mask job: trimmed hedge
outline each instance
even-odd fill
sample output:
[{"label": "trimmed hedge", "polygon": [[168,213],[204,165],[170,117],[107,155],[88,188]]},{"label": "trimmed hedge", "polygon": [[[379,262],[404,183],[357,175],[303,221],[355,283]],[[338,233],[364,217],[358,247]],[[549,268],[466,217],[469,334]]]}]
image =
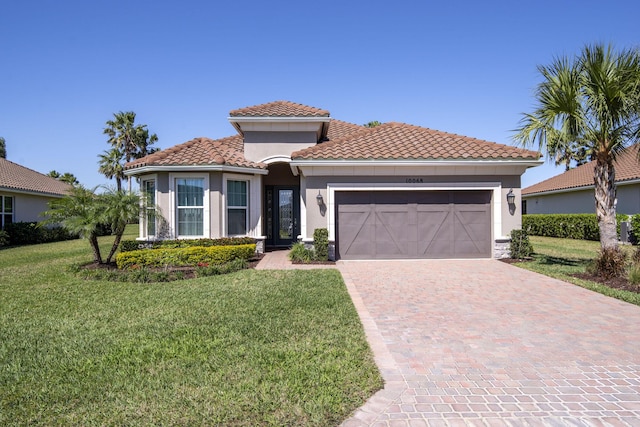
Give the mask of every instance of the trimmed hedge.
[{"label": "trimmed hedge", "polygon": [[160,240],[151,242],[132,240],[123,240],[120,245],[120,252],[125,252],[143,249],[177,248],[196,247],[227,246],[253,244],[255,243],[255,239],[250,237],[223,237],[225,238],[209,239],[184,239]]},{"label": "trimmed hedge", "polygon": [[[529,235],[587,240],[599,241],[600,237],[596,214],[528,214],[522,216],[522,229]],[[617,233],[620,234],[620,223],[627,220],[628,216],[623,214],[617,214]]]},{"label": "trimmed hedge", "polygon": [[116,261],[117,267],[121,269],[130,268],[135,266],[142,267],[189,266],[198,266],[219,265],[227,263],[236,259],[248,260],[254,256],[256,245],[253,243],[249,244],[228,246],[211,246],[207,247],[201,246],[173,248],[146,249],[123,252],[116,255]]},{"label": "trimmed hedge", "polygon": [[5,225],[4,230],[8,236],[8,245],[25,245],[45,243],[76,239],[78,238],[78,235],[71,234],[62,227],[58,226],[50,227],[41,226],[36,222],[16,222]]}]

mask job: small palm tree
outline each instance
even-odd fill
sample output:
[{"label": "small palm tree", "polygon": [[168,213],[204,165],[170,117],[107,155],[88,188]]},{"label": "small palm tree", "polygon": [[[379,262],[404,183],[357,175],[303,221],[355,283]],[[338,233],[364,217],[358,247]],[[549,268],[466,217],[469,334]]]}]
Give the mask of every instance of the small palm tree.
[{"label": "small palm tree", "polygon": [[108,265],[111,261],[118,247],[125,230],[126,225],[138,219],[140,214],[140,195],[130,192],[125,192],[119,189],[115,190],[109,189],[101,195],[100,201],[103,208],[103,221],[111,226],[112,233],[115,237],[110,251],[105,261]]},{"label": "small palm tree", "polygon": [[124,168],[122,162],[123,155],[117,148],[113,148],[110,150],[106,150],[101,154],[99,156],[99,173],[103,174],[108,179],[116,179],[116,187],[118,191],[122,189],[122,180],[125,179]]},{"label": "small palm tree", "polygon": [[93,253],[94,262],[102,264],[102,259],[98,242],[98,231],[102,221],[102,208],[98,203],[98,195],[94,194],[96,189],[88,189],[82,186],[74,186],[68,195],[60,199],[56,199],[49,203],[49,209],[42,214],[48,218],[41,224],[53,224],[60,225],[72,234],[78,234],[83,238],[88,239]]},{"label": "small palm tree", "polygon": [[614,161],[618,153],[630,144],[635,143],[640,135],[640,52],[635,49],[616,51],[610,46],[594,45],[583,48],[581,54],[571,60],[567,58],[558,58],[549,66],[539,66],[543,79],[536,91],[537,108],[530,114],[525,114],[515,139],[524,146],[536,144],[551,157],[571,149],[591,156],[596,161],[594,172],[595,206],[600,232],[600,242],[603,249],[618,249],[617,240],[615,209],[616,190]]}]

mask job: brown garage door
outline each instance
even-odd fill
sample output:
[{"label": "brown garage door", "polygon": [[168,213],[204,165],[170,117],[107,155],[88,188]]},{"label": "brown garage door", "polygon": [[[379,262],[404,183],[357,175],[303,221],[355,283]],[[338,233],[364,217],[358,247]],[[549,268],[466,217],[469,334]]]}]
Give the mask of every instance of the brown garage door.
[{"label": "brown garage door", "polygon": [[491,256],[491,234],[490,191],[420,191],[410,192],[372,191],[370,192],[336,192],[337,214],[337,246],[338,256],[343,259],[445,258],[485,258]]}]

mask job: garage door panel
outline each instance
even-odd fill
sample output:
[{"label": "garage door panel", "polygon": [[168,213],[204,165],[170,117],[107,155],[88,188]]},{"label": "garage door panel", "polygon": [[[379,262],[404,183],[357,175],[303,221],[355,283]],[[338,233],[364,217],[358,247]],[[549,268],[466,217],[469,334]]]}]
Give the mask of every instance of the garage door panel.
[{"label": "garage door panel", "polygon": [[[448,191],[409,192],[371,192],[367,196],[360,194],[352,199],[349,193],[337,195],[337,240],[339,257],[346,259],[389,258],[454,258],[491,257],[491,214],[490,209],[491,191]],[[365,200],[369,203],[359,203]]]}]

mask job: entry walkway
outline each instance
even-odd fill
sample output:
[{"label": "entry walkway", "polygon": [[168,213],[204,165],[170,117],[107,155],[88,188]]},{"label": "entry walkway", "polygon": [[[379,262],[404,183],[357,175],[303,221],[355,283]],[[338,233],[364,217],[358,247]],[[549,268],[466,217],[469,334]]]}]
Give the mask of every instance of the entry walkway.
[{"label": "entry walkway", "polygon": [[426,260],[422,261],[341,261],[337,263],[359,314],[386,386],[344,423],[343,427],[392,426],[640,426],[640,308],[572,285],[493,260]]}]

